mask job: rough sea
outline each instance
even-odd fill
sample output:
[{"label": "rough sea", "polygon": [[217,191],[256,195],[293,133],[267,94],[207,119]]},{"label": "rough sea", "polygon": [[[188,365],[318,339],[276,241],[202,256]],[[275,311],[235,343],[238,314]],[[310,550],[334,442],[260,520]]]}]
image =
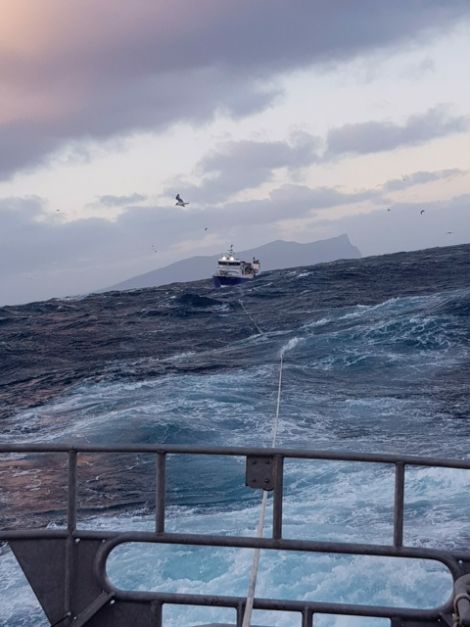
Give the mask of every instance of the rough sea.
[{"label": "rough sea", "polygon": [[[208,280],[126,292],[113,292],[0,308],[0,441],[4,443],[185,444],[217,446],[269,446],[277,396],[280,353],[285,351],[277,446],[292,448],[427,455],[463,459],[470,454],[470,249],[469,245],[351,260],[262,273],[253,283],[216,291]],[[452,580],[444,567],[429,561],[262,552],[256,596],[432,608],[448,600]],[[304,461],[286,465],[284,535],[290,538],[390,543],[392,538],[393,476],[388,466]],[[190,458],[169,465],[168,530],[255,535],[261,495],[244,486],[244,460]],[[113,552],[108,571],[113,583],[127,589],[246,595],[252,551],[131,545]],[[153,519],[152,463],[143,455],[100,456],[91,470],[87,459],[79,469],[80,497],[79,523],[83,528],[152,530]],[[406,484],[405,543],[411,546],[467,548],[470,536],[470,477],[466,471],[418,468],[411,470]],[[63,468],[53,459],[40,463],[32,454],[0,457],[0,521],[3,528],[64,525],[64,510],[61,500],[65,478]],[[44,627],[48,624],[6,544],[0,548],[0,625],[7,627]],[[235,622],[230,610],[183,607],[165,608],[164,627],[184,627],[212,622]],[[315,626],[388,626],[387,620],[322,616]],[[255,611],[254,624],[300,627],[299,616]]]}]

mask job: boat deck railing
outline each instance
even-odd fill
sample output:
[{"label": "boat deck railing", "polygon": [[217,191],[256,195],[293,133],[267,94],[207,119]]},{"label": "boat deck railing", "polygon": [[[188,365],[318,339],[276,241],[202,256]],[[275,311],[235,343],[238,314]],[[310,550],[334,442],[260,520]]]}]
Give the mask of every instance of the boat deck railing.
[{"label": "boat deck railing", "polygon": [[[408,546],[404,542],[405,489],[408,469],[415,467],[445,468],[470,470],[470,461],[399,455],[297,450],[279,448],[201,447],[171,445],[97,446],[88,445],[74,446],[46,444],[11,444],[0,446],[0,454],[63,454],[67,460],[67,506],[65,528],[0,529],[0,540],[7,542],[21,566],[51,625],[67,625],[97,627],[163,627],[163,608],[167,605],[183,605],[232,608],[238,627],[242,625],[246,601],[244,597],[201,593],[197,594],[123,590],[113,585],[107,574],[107,562],[112,549],[127,543],[142,543],[261,549],[349,555],[394,557],[437,561],[445,566],[454,582],[454,592],[444,604],[430,608],[396,607],[254,597],[254,610],[292,612],[292,625],[312,627],[318,614],[342,615],[386,618],[393,627],[404,627],[456,625],[470,626],[470,551]],[[393,507],[393,533],[389,544],[324,541],[286,538],[283,533],[284,465],[286,460],[320,460],[388,465],[394,474]],[[167,513],[167,461],[169,456],[189,456],[220,456],[244,458],[246,465],[245,484],[252,488],[272,491],[272,523],[270,533],[261,538],[252,536],[170,532],[166,531]],[[152,455],[155,466],[155,516],[152,531],[129,531],[82,529],[77,526],[77,465],[82,455],[90,462],[94,454],[125,453]],[[8,511],[8,497],[2,511]]]}]

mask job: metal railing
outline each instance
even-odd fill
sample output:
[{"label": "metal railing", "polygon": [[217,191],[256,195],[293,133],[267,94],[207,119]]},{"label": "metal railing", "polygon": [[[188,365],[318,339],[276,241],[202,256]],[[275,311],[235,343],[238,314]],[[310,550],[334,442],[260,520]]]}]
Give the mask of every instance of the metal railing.
[{"label": "metal railing", "polygon": [[[470,461],[392,455],[262,448],[141,445],[129,446],[74,446],[43,444],[27,445],[0,445],[0,454],[23,453],[65,453],[68,458],[67,522],[65,529],[16,529],[0,531],[0,539],[10,544],[52,624],[102,626],[127,627],[133,621],[140,625],[162,626],[162,608],[167,604],[227,607],[236,610],[237,626],[241,625],[246,599],[234,596],[130,591],[114,587],[106,573],[106,564],[111,551],[121,544],[135,542],[294,551],[351,555],[379,556],[435,560],[447,568],[455,582],[470,571],[470,551],[453,551],[444,549],[407,546],[403,543],[406,471],[410,467],[432,467],[470,470]],[[320,460],[391,465],[394,469],[393,540],[390,544],[377,544],[289,539],[283,536],[284,460]],[[246,485],[273,491],[272,533],[264,538],[216,534],[170,533],[165,530],[167,481],[166,472],[168,455],[192,455],[242,457],[246,459]],[[155,457],[155,525],[153,531],[128,532],[77,529],[77,457],[82,454],[91,455],[100,453],[123,453],[150,454]],[[315,614],[337,614],[388,618],[393,626],[438,625],[451,624],[452,596],[444,605],[428,609],[255,598],[254,609],[295,612],[300,615],[302,627],[313,627]],[[52,574],[41,572],[41,584],[37,580],[38,561],[59,547],[63,549],[59,556],[64,565],[51,555],[53,562]],[[462,596],[459,607],[462,625],[470,625],[470,603]],[[45,588],[57,589],[57,578],[63,576],[63,598],[53,601]]]}]

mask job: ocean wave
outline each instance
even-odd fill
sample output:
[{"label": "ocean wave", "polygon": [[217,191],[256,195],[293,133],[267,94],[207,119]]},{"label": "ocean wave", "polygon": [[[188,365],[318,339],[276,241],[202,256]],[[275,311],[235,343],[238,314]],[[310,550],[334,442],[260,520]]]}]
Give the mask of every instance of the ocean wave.
[{"label": "ocean wave", "polygon": [[[468,394],[470,331],[469,246],[340,262],[261,275],[253,284],[219,292],[204,284],[182,284],[0,308],[2,385],[0,389],[1,441],[90,443],[103,444],[157,443],[217,446],[269,446],[278,390],[280,356],[284,359],[277,444],[291,448],[392,452],[468,458],[470,402]],[[284,528],[289,537],[383,541],[391,537],[393,478],[390,468],[326,463],[286,465]],[[261,562],[259,594],[367,602],[412,602],[427,606],[449,594],[448,575],[423,562],[400,570],[386,560],[377,562],[322,554],[311,561],[273,553]],[[244,460],[188,459],[170,462],[168,469],[168,530],[253,534],[257,524],[259,494],[244,485]],[[153,502],[154,466],[147,456],[101,458],[95,469],[87,458],[80,466],[84,502],[78,517],[81,524],[104,529],[146,528],[154,522]],[[468,545],[468,480],[464,474],[420,468],[407,472],[405,538],[412,545],[460,547]],[[200,571],[195,554],[184,569],[163,552],[143,565],[141,548],[116,558],[114,576],[132,586],[148,584],[132,576],[139,571],[150,585],[202,591],[231,584],[244,595],[251,554],[216,551]],[[57,462],[35,469],[36,456],[16,458],[16,469],[0,466],[1,486],[13,489],[13,504],[33,496],[34,522],[63,525],[52,482],[61,475]],[[7,550],[0,557],[0,580],[9,593],[0,605],[8,627],[41,625],[41,615]],[[213,609],[209,615],[191,607],[167,612],[165,625],[182,625],[200,620],[234,622],[234,615]],[[259,613],[256,622],[284,626],[289,618]],[[3,514],[11,522],[30,522],[24,507]],[[339,617],[320,617],[319,624],[341,625]],[[28,480],[36,490],[27,493]]]}]

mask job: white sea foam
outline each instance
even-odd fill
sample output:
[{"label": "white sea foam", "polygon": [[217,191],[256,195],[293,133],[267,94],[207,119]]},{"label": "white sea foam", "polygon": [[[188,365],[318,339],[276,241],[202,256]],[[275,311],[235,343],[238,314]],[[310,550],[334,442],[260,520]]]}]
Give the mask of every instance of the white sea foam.
[{"label": "white sea foam", "polygon": [[47,627],[49,623],[34,594],[28,584],[24,574],[10,549],[6,547],[0,547],[0,588],[1,592],[0,611],[0,624],[4,627]]},{"label": "white sea foam", "polygon": [[286,353],[286,352],[291,351],[301,342],[303,338],[295,337],[291,338],[280,350],[280,354],[283,358]]},{"label": "white sea foam", "polygon": [[[289,329],[243,339],[218,352],[230,362],[231,351],[265,351],[264,363],[207,373],[177,373],[136,381],[84,384],[38,409],[22,412],[2,435],[4,440],[27,439],[31,431],[43,441],[84,441],[114,443],[126,441],[172,442],[267,446],[275,402],[279,353],[285,357],[278,442],[280,446],[355,450],[393,450],[403,452],[467,455],[462,423],[446,413],[446,404],[428,392],[430,381],[438,381],[442,372],[463,363],[469,347],[455,336],[450,317],[439,314],[444,298],[434,295],[389,300],[375,306],[360,306],[326,315],[299,329]],[[286,537],[341,541],[390,543],[392,535],[393,473],[385,465],[343,464],[336,462],[286,462],[284,532]],[[427,607],[445,601],[450,591],[448,572],[430,562],[397,562],[389,559],[322,555],[300,559],[297,555],[265,551],[262,555],[257,594],[277,597]],[[252,552],[216,549],[205,559],[186,548],[144,546],[125,547],[110,560],[110,575],[119,585],[142,589],[169,589],[179,591],[245,594]],[[405,542],[415,546],[467,547],[470,509],[468,472],[406,468]],[[170,466],[169,481],[187,476],[188,505],[181,500],[168,508],[167,531],[254,535],[258,512],[248,488],[237,488],[243,484],[243,459],[232,466],[226,481],[210,472],[192,475],[190,461],[185,474]],[[43,627],[33,600],[9,553],[0,558],[0,583],[8,588],[8,599],[1,602],[1,611],[6,617],[23,616],[13,626]],[[154,515],[143,508],[126,514],[80,518],[81,528],[151,529]],[[165,608],[165,627],[170,627],[214,621],[235,622],[231,609]],[[383,626],[383,621],[323,616],[315,619],[321,627]],[[255,612],[256,623],[294,627],[291,617]],[[196,357],[189,351],[169,358],[175,362]],[[27,623],[20,605],[34,618]],[[224,488],[230,496],[216,492]],[[414,343],[407,353],[406,342]],[[227,471],[220,463],[220,474]]]}]

